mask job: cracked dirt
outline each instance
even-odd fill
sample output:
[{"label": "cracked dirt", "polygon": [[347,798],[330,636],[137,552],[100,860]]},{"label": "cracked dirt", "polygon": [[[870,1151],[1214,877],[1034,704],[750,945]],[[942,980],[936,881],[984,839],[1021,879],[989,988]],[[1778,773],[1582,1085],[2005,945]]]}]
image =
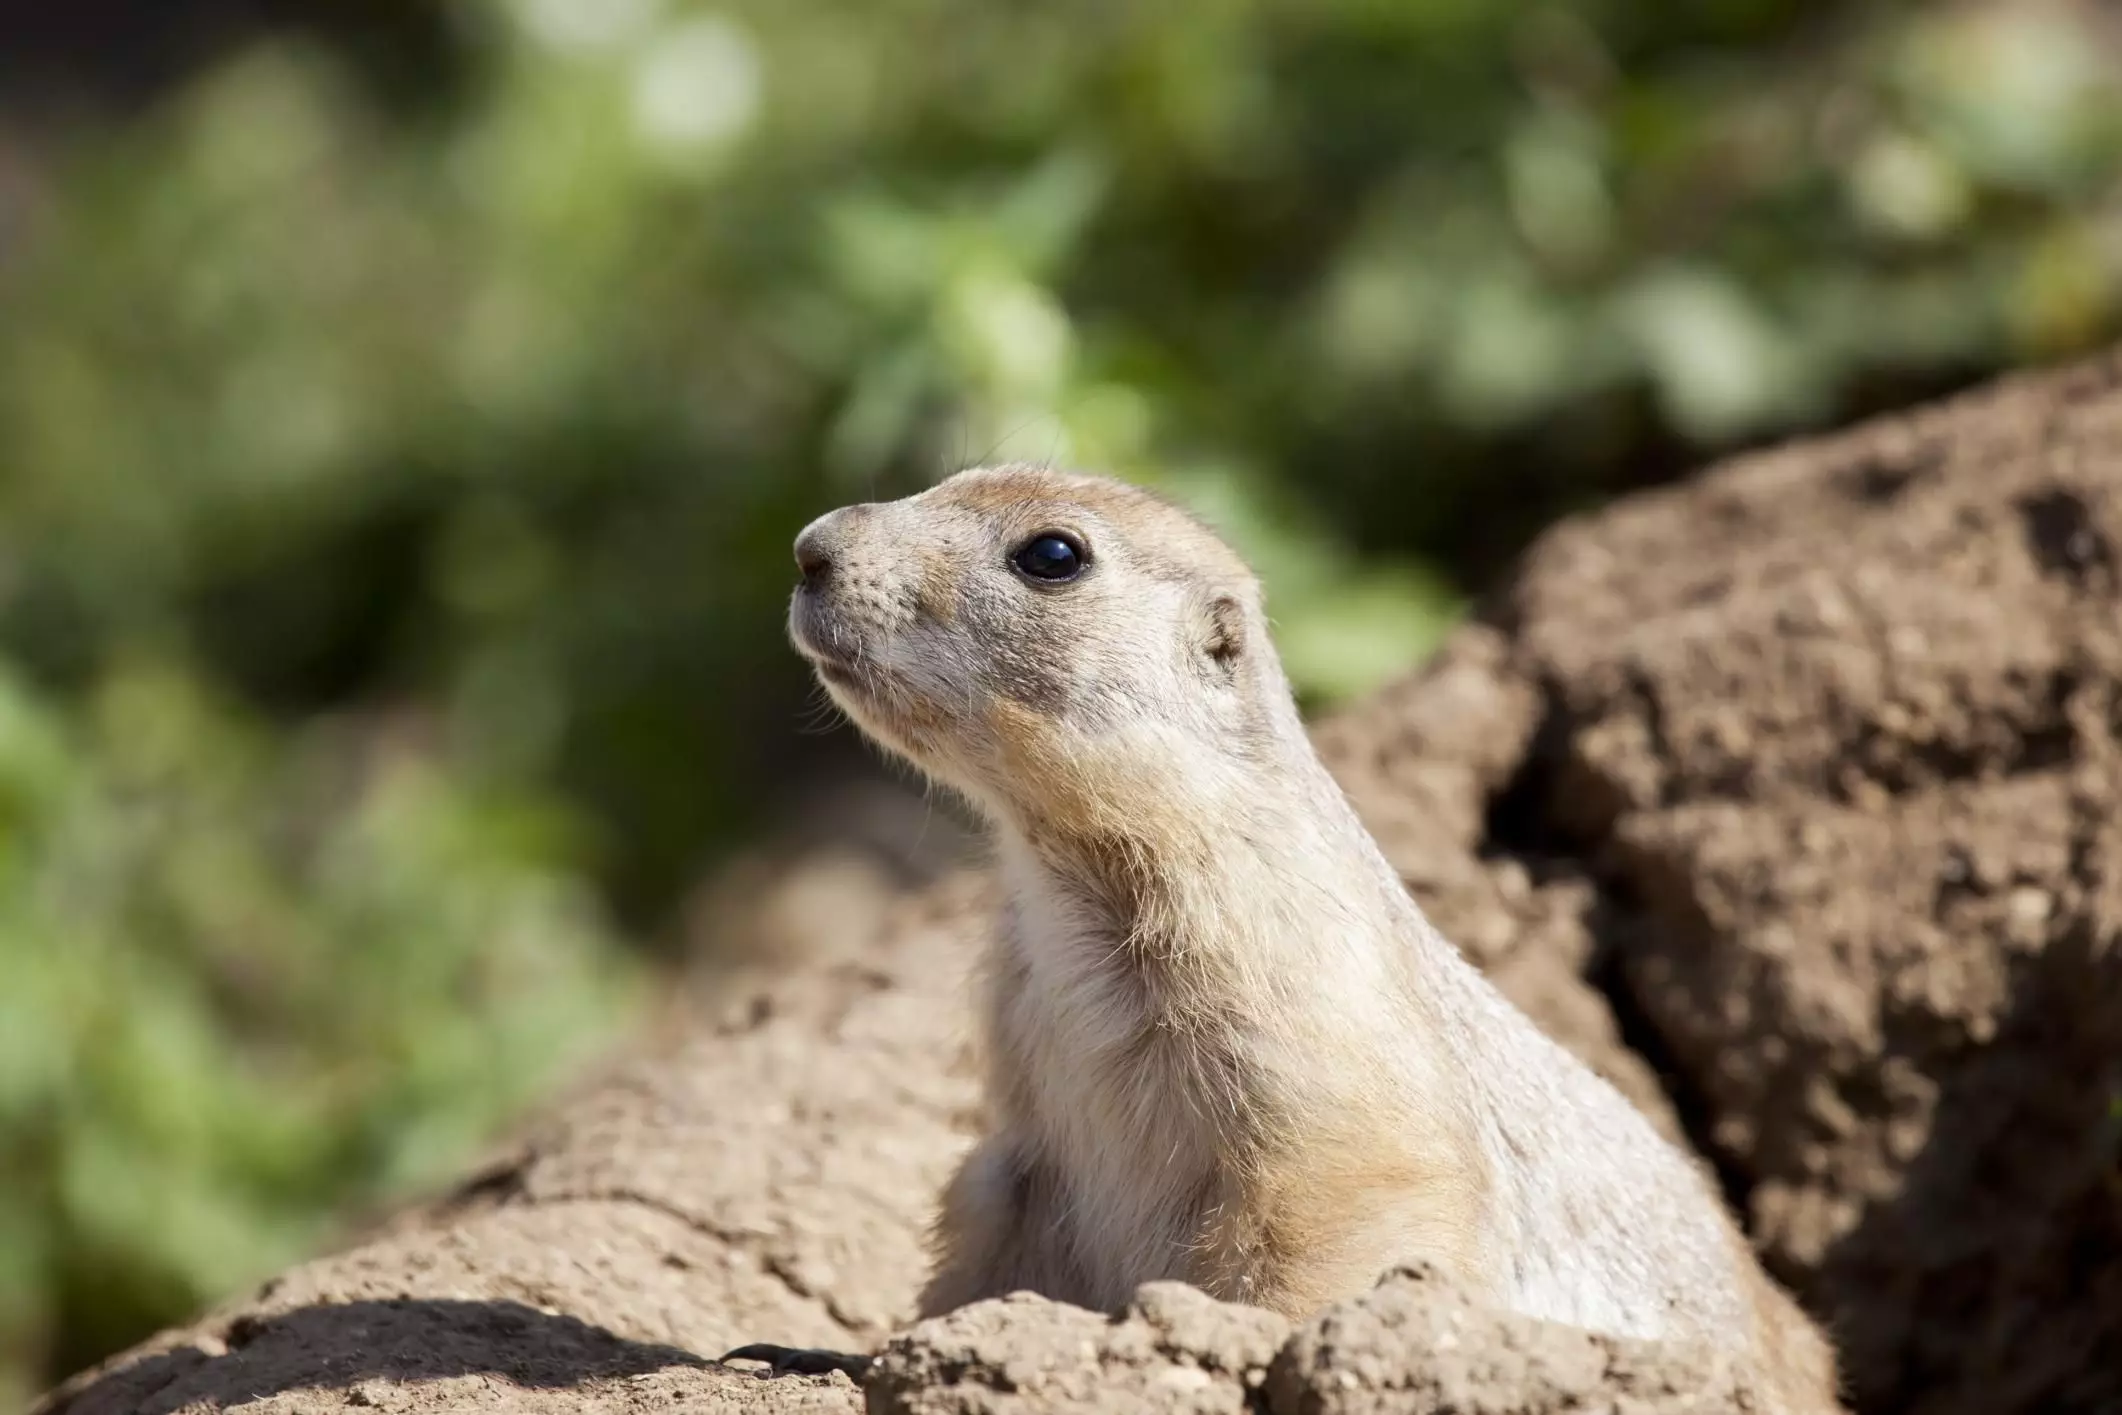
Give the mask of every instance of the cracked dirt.
[{"label": "cracked dirt", "polygon": [[[2122,489],[2122,361],[2110,358],[1728,465],[1554,530],[1430,666],[1317,732],[1325,755],[1424,906],[1509,995],[1710,1164],[1770,1265],[1836,1333],[1859,1412],[2122,1412]],[[844,1377],[766,1379],[704,1359],[745,1340],[887,1351],[866,1397],[875,1410],[1734,1410],[1754,1408],[1743,1379],[1696,1351],[1628,1347],[1477,1310],[1422,1275],[1402,1276],[1296,1330],[1179,1290],[1150,1290],[1118,1321],[1036,1301],[986,1304],[906,1333],[928,1207],[973,1122],[966,981],[981,924],[977,875],[906,895],[844,858],[756,881],[752,967],[703,980],[691,1025],[573,1095],[457,1193],[54,1392],[50,1413],[189,1410],[857,1410],[866,1396]]]}]

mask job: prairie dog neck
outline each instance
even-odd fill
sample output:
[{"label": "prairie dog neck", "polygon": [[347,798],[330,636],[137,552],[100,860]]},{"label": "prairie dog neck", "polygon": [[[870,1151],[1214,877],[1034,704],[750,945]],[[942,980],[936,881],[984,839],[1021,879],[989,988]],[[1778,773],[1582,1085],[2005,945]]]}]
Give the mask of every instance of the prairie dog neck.
[{"label": "prairie dog neck", "polygon": [[1359,1001],[1348,988],[1410,1004],[1420,993],[1410,972],[1424,955],[1404,945],[1414,908],[1290,714],[1287,731],[1238,760],[1168,759],[1164,770],[1129,779],[1089,824],[1047,820],[1008,805],[996,812],[996,840],[1019,929],[1038,927],[1038,916],[1067,915],[1066,929],[1107,968],[1149,991],[1149,1002],[1178,1011],[1198,1009],[1272,1025],[1286,1009],[1314,1000],[1346,1015]]}]

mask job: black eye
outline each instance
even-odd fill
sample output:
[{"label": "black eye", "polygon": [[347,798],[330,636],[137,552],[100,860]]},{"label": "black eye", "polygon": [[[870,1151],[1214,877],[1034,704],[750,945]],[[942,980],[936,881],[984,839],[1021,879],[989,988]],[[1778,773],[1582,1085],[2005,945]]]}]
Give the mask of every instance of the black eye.
[{"label": "black eye", "polygon": [[1012,562],[1021,573],[1033,579],[1051,582],[1062,582],[1074,579],[1082,572],[1085,561],[1083,549],[1073,538],[1059,533],[1046,532],[1035,536],[1016,551]]}]

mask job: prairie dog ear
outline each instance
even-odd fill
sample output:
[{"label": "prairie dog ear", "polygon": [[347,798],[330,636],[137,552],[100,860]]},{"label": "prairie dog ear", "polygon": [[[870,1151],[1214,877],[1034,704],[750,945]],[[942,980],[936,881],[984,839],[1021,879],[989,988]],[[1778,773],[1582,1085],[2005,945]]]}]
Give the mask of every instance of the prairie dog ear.
[{"label": "prairie dog ear", "polygon": [[1248,650],[1248,630],[1244,608],[1234,596],[1219,593],[1209,600],[1203,610],[1201,645],[1209,663],[1226,676],[1234,675],[1239,662]]}]

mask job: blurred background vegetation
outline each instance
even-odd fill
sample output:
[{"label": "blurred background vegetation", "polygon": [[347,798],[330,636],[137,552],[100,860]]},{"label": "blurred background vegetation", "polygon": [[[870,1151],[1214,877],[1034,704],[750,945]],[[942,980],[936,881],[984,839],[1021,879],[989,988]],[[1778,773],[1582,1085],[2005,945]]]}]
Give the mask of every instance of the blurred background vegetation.
[{"label": "blurred background vegetation", "polygon": [[1740,444],[1845,419],[2098,344],[2122,327],[2122,37],[2095,3],[1854,4],[1801,0],[1161,0],[380,0],[0,5],[0,1404],[326,1241],[336,1219],[432,1183],[639,1012],[646,978],[675,964],[683,900],[726,852],[812,788],[863,770],[845,734],[805,734],[807,686],[780,638],[792,533],[813,514],[1003,456],[1095,466],[1170,487],[1221,523],[1265,570],[1291,671],[1318,707],[1409,665],[1542,523]]}]

